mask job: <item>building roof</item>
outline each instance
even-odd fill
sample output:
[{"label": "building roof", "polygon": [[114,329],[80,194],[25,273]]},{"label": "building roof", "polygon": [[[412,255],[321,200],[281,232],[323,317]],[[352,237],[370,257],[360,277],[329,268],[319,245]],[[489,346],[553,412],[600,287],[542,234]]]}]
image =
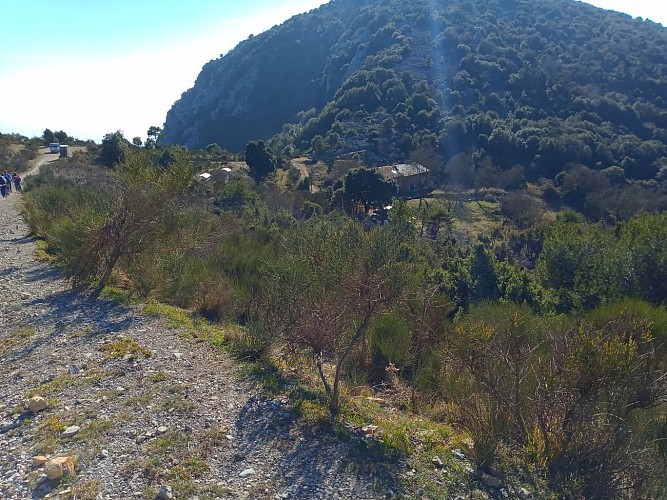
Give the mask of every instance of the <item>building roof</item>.
[{"label": "building roof", "polygon": [[418,163],[404,163],[394,165],[379,167],[382,174],[389,178],[406,177],[427,173],[430,170]]}]

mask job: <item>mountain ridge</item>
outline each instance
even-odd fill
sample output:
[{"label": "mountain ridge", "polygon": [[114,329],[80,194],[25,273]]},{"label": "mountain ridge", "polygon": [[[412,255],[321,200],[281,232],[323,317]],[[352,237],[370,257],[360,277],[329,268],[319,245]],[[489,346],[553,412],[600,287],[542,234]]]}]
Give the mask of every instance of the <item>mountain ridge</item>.
[{"label": "mountain ridge", "polygon": [[270,139],[274,150],[288,154],[296,150],[323,150],[342,153],[367,148],[377,162],[404,158],[421,146],[434,147],[445,159],[464,151],[504,169],[518,164],[538,175],[554,176],[568,164],[585,164],[600,169],[621,165],[628,178],[653,179],[667,158],[667,106],[663,99],[667,89],[667,30],[658,24],[568,0],[547,0],[537,5],[522,0],[414,2],[342,0],[329,3],[243,42],[223,57],[205,65],[196,82],[168,112],[161,143],[182,144],[195,150],[211,143],[239,152],[250,139]]}]

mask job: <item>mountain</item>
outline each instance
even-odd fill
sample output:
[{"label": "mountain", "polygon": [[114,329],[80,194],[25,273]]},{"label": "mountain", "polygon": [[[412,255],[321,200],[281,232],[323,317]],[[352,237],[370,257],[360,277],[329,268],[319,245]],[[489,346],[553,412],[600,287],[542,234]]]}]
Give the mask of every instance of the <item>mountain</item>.
[{"label": "mountain", "polygon": [[598,170],[620,167],[628,179],[659,180],[667,174],[667,30],[659,24],[600,9],[572,0],[413,0],[336,0],[244,41],[226,55],[205,65],[192,88],[185,92],[168,112],[160,142],[200,149],[213,142],[233,151],[242,151],[249,139],[268,139],[276,151],[310,150],[342,153],[366,149],[370,163],[405,158],[419,148],[434,150],[445,160],[464,151],[478,164],[505,170],[520,166],[528,176],[553,178],[568,165],[582,164]]}]

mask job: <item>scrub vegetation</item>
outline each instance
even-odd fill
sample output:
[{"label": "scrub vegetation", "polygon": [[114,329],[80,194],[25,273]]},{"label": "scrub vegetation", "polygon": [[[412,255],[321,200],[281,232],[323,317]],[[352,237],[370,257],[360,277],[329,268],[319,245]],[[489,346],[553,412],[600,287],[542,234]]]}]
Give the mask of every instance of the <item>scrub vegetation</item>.
[{"label": "scrub vegetation", "polygon": [[[25,197],[26,214],[35,232],[47,240],[50,252],[76,286],[97,291],[104,283],[117,293],[152,302],[148,309],[168,313],[204,339],[262,367],[254,373],[272,373],[271,392],[286,390],[294,383],[302,387],[300,412],[324,425],[340,426],[345,421],[379,425],[382,445],[392,453],[429,461],[413,438],[430,425],[448,436],[431,444],[444,455],[447,443],[458,442],[480,471],[511,478],[518,468],[533,478],[534,490],[567,495],[654,495],[664,490],[667,312],[665,214],[638,214],[615,224],[591,223],[573,210],[559,211],[549,223],[514,224],[496,205],[475,203],[478,233],[464,233],[459,229],[471,210],[455,199],[461,192],[437,193],[421,200],[395,200],[386,224],[378,223],[377,211],[366,211],[362,199],[340,211],[322,202],[322,185],[303,193],[296,176],[278,189],[274,180],[290,168],[287,164],[257,185],[240,168],[229,178],[208,153],[128,148],[124,160],[113,168],[97,165],[92,153],[60,161],[46,168]],[[129,232],[113,231],[112,236],[141,235],[122,246],[113,238],[99,237],[118,219]],[[375,399],[405,412],[404,421],[384,412]],[[119,346],[108,353],[151,354],[133,346]],[[206,165],[214,172],[210,180],[196,180],[194,173]],[[119,256],[112,265],[100,258],[98,267],[83,264],[114,252]],[[158,160],[168,152],[174,162],[161,166]]]}]

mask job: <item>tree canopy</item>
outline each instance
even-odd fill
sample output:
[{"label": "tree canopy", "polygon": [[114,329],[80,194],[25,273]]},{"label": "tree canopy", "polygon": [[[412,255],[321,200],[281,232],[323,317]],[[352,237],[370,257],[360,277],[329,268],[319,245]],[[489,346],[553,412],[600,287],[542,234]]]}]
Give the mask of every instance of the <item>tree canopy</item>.
[{"label": "tree canopy", "polygon": [[264,142],[260,140],[258,141],[251,141],[247,144],[245,154],[245,159],[250,169],[250,175],[258,182],[262,181],[268,175],[276,169],[276,160],[274,155]]},{"label": "tree canopy", "polygon": [[349,170],[344,179],[344,197],[347,202],[358,203],[364,207],[364,213],[366,213],[372,208],[381,208],[391,204],[393,197],[398,193],[398,187],[395,182],[387,179],[376,169],[363,168]]},{"label": "tree canopy", "polygon": [[112,167],[122,163],[125,159],[126,152],[130,143],[125,138],[122,132],[119,130],[113,133],[109,133],[105,135],[101,143],[98,153],[98,157],[101,163],[109,167]]}]

